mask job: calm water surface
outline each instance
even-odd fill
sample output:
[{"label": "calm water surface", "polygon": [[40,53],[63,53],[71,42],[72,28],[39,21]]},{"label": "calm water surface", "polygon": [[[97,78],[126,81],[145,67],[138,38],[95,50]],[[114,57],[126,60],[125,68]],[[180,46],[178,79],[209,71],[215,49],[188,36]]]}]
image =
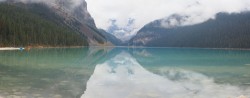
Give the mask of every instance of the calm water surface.
[{"label": "calm water surface", "polygon": [[226,50],[204,49],[191,49],[169,48],[137,48],[133,49],[125,48],[105,48],[92,47],[88,48],[71,48],[39,49],[33,49],[29,51],[0,51],[0,98],[230,98],[235,98],[241,95],[244,95],[250,98],[250,51],[244,50]]}]

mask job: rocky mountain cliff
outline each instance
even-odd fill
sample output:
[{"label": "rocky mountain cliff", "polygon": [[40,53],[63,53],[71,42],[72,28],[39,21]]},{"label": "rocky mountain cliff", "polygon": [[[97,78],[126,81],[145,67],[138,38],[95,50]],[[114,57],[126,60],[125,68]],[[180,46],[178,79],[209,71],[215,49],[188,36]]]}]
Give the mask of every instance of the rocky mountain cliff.
[{"label": "rocky mountain cliff", "polygon": [[90,45],[94,45],[107,44],[107,40],[105,38],[98,30],[96,26],[93,18],[92,18],[87,10],[87,3],[83,0],[80,2],[79,3],[81,4],[75,5],[71,5],[73,4],[69,1],[73,1],[71,0],[57,0],[53,6],[52,7],[59,15],[64,17],[65,19],[65,23],[76,30],[82,33],[86,36],[87,36],[88,40]]}]

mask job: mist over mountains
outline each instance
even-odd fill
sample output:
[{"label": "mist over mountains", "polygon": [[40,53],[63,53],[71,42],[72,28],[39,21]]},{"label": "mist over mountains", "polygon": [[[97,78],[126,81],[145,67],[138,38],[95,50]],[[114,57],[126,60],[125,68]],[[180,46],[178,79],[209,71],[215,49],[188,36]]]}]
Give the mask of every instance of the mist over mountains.
[{"label": "mist over mountains", "polygon": [[[198,1],[194,0],[189,0],[181,2],[177,0],[163,0],[153,1],[147,0],[145,1],[139,0],[135,2],[144,2],[145,6],[135,5],[131,2],[125,1],[111,1],[115,4],[106,3],[104,1],[74,0],[52,0],[48,1],[44,0],[0,0],[1,3],[7,4],[7,7],[13,8],[15,13],[18,14],[16,10],[19,8],[26,13],[24,16],[15,16],[14,20],[7,16],[12,12],[7,13],[6,9],[1,10],[4,12],[2,16],[9,18],[7,22],[5,18],[0,19],[0,25],[4,25],[4,29],[0,27],[2,36],[0,41],[10,46],[19,41],[19,46],[33,45],[37,43],[37,37],[40,36],[39,33],[35,33],[34,30],[41,30],[36,32],[47,34],[44,38],[39,39],[39,43],[46,42],[41,44],[49,45],[53,43],[53,45],[65,45],[64,42],[68,45],[67,41],[62,41],[67,37],[60,37],[60,32],[59,28],[65,28],[70,32],[69,35],[78,36],[77,41],[78,44],[81,38],[84,42],[79,45],[101,46],[124,45],[159,47],[194,47],[217,48],[248,48],[247,42],[249,25],[248,21],[249,19],[247,14],[250,9],[250,0],[222,0],[218,1],[212,0],[202,0]],[[35,19],[40,21],[41,24],[29,29],[23,29],[26,27],[22,27],[22,20],[32,14],[28,24],[33,24],[34,21],[32,17],[36,17]],[[46,40],[53,40],[53,34],[55,34],[57,38],[60,38],[60,41],[53,41],[49,44]],[[23,36],[19,38],[12,36],[23,35],[34,36],[30,38]],[[46,27],[44,21],[50,22],[51,27]],[[10,26],[14,21],[18,21],[15,27]],[[70,43],[74,43],[74,37],[70,38]],[[126,5],[128,6],[121,6],[121,4]],[[231,4],[229,6],[224,4]],[[51,28],[56,28],[59,30],[53,29]],[[86,1],[88,1],[88,7]],[[36,5],[40,5],[37,8]],[[1,46],[5,46],[3,43]],[[89,8],[90,14],[88,11]]]},{"label": "mist over mountains", "polygon": [[64,2],[68,4],[63,7],[72,8],[73,9],[74,8],[81,5],[81,4],[85,2],[84,0],[0,0],[0,2],[15,2],[30,3],[42,3],[46,4],[50,6],[56,6],[54,5],[60,6],[60,4],[57,4],[60,2]]},{"label": "mist over mountains", "polygon": [[[116,24],[118,28],[116,31],[120,31],[119,28],[127,28],[127,24],[130,19],[134,19],[134,25],[129,28],[135,30],[132,32],[118,32],[122,34],[116,34],[119,35],[124,35],[124,38],[129,39],[135,35],[144,25],[149,23],[155,20],[162,19],[166,19],[172,15],[177,14],[181,16],[190,16],[185,19],[185,21],[180,21],[182,26],[198,24],[206,21],[210,19],[214,19],[216,15],[221,12],[230,13],[238,13],[250,10],[250,0],[86,0],[88,3],[88,9],[91,14],[95,20],[98,28],[101,28],[107,31],[111,27],[113,26],[109,20],[116,20]],[[164,21],[161,22],[164,24]]]},{"label": "mist over mountains", "polygon": [[[169,20],[164,19],[156,20],[144,26],[133,39],[130,40],[130,45],[135,46],[161,47],[184,47],[207,48],[250,48],[249,41],[250,35],[250,12],[243,12],[241,13],[235,13],[231,14],[225,13],[221,13],[217,14],[215,19],[211,19],[199,24],[184,26],[178,26],[180,21],[185,20],[187,16],[174,15],[168,18]],[[162,21],[165,21],[166,24],[162,25]]]}]

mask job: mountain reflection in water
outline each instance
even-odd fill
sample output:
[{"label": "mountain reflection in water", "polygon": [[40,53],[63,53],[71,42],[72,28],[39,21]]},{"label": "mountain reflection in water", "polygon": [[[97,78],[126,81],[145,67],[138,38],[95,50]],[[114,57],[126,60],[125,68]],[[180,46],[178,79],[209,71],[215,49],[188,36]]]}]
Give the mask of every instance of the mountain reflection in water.
[{"label": "mountain reflection in water", "polygon": [[92,47],[87,47],[85,48],[69,48],[35,49],[28,51],[0,51],[0,98],[84,98],[230,98],[228,97],[235,98],[238,96],[243,95],[249,97],[250,77],[249,65],[250,63],[250,51],[232,50],[197,49],[163,48],[114,48]]},{"label": "mountain reflection in water", "polygon": [[232,86],[228,84],[218,84],[214,82],[213,78],[208,77],[202,74],[196,72],[180,69],[165,69],[167,77],[161,76],[148,71],[141,66],[136,60],[136,59],[126,52],[121,53],[102,64],[97,65],[93,74],[87,83],[87,88],[84,94],[81,98],[230,98],[236,98],[236,97],[244,94],[249,96],[250,89],[242,89],[236,86]]}]

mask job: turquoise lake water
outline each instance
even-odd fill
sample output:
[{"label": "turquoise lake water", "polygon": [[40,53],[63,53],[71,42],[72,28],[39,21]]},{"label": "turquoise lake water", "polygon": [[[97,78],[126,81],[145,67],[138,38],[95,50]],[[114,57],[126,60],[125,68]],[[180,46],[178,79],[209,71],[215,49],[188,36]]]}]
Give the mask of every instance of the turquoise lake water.
[{"label": "turquoise lake water", "polygon": [[29,51],[0,51],[0,98],[236,98],[242,95],[250,97],[250,50],[235,50],[213,49],[170,48],[111,48],[91,47],[89,48],[62,48],[40,49],[32,49]]}]

